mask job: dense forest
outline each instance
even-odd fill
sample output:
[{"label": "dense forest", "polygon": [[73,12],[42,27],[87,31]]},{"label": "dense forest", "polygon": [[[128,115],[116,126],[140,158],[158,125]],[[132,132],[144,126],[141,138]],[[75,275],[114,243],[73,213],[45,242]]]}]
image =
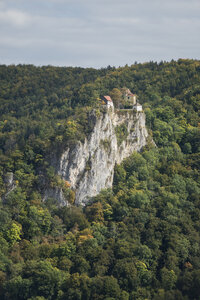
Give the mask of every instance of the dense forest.
[{"label": "dense forest", "polygon": [[[0,300],[39,300],[90,299],[125,300],[146,299],[163,300],[200,299],[200,118],[200,60],[181,60],[157,63],[152,62],[116,68],[110,66],[100,70],[66,67],[36,67],[32,65],[0,66],[0,238]],[[93,125],[88,117],[91,111],[101,112],[100,98],[103,95],[116,95],[116,89],[127,87],[133,92],[137,94],[145,112],[148,131],[156,144],[149,143],[140,153],[134,153],[120,165],[115,166],[113,189],[104,190],[90,201],[86,207],[77,207],[73,205],[59,208],[54,199],[42,200],[42,192],[45,185],[62,186],[67,192],[69,203],[73,202],[74,193],[61,179],[50,165],[49,158],[52,152],[58,153],[68,146],[90,134]]]}]

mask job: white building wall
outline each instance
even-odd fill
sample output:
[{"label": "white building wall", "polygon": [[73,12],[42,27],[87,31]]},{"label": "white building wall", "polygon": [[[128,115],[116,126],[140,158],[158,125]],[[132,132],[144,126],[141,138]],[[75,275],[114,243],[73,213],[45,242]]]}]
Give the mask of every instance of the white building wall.
[{"label": "white building wall", "polygon": [[114,107],[113,102],[108,101],[107,103],[107,107]]},{"label": "white building wall", "polygon": [[143,110],[142,105],[134,105],[133,108],[135,110],[138,112],[144,111]]}]

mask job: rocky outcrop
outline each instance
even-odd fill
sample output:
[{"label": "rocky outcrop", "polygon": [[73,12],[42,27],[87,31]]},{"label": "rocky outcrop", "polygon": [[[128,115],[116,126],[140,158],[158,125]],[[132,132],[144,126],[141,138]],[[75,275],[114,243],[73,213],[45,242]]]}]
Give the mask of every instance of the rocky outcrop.
[{"label": "rocky outcrop", "polygon": [[[142,112],[136,112],[132,110],[122,110],[115,112],[111,110],[108,110],[97,117],[95,115],[94,129],[88,138],[83,142],[77,142],[77,144],[71,148],[65,150],[55,164],[57,174],[70,183],[71,187],[76,193],[75,205],[85,205],[90,197],[97,195],[102,189],[112,187],[115,163],[120,164],[123,159],[131,155],[133,151],[140,151],[142,147],[146,145],[148,134],[145,125],[145,114]],[[44,198],[51,197],[55,197],[61,205],[66,205],[62,191],[54,190],[47,190]]]},{"label": "rocky outcrop", "polygon": [[9,172],[5,174],[4,177],[4,181],[6,188],[6,192],[3,196],[2,198],[3,202],[6,202],[6,199],[11,192],[16,188],[16,183],[14,179],[14,174],[11,172]]}]

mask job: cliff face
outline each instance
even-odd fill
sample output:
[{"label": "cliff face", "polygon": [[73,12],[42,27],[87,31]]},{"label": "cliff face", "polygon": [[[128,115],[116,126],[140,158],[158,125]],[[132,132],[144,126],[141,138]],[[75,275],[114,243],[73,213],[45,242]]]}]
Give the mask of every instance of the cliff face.
[{"label": "cliff face", "polygon": [[[140,151],[142,147],[146,144],[148,134],[145,125],[145,114],[142,112],[135,112],[131,110],[127,111],[122,111],[116,112],[109,110],[105,113],[102,113],[99,117],[95,117],[94,128],[89,138],[85,139],[84,143],[79,142],[72,148],[66,149],[56,163],[56,171],[63,179],[68,181],[73,189],[76,191],[76,197],[75,204],[80,205],[85,205],[90,197],[97,195],[102,189],[112,187],[115,163],[120,164],[123,159],[131,155],[133,151]],[[53,197],[57,199],[60,205],[67,205],[62,190],[55,189],[46,191],[45,198],[49,197]]]},{"label": "cliff face", "polygon": [[3,202],[6,202],[6,199],[9,194],[16,188],[16,184],[14,178],[14,174],[11,172],[9,172],[5,174],[4,178],[4,182],[6,186],[6,192],[3,196],[2,198]]}]

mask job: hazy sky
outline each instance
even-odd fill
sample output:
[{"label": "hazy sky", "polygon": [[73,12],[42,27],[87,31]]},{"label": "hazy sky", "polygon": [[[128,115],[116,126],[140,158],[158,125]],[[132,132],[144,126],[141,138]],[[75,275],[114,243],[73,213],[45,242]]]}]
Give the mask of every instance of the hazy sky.
[{"label": "hazy sky", "polygon": [[152,60],[156,61],[183,58],[189,58],[200,59],[200,0],[0,0],[0,64],[17,64],[21,63],[43,65],[77,66],[90,67],[105,67],[109,65],[122,66],[126,64],[130,65],[136,61],[141,62]]}]

